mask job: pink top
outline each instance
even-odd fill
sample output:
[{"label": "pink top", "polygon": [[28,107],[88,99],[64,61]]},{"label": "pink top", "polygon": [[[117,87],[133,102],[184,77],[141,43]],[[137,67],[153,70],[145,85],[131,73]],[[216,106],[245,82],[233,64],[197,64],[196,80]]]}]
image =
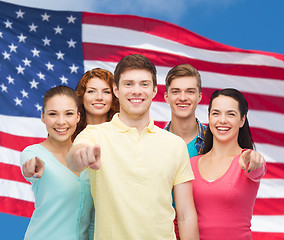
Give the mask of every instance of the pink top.
[{"label": "pink top", "polygon": [[190,159],[195,178],[192,182],[193,186],[193,192],[194,200],[198,216],[199,231],[200,235],[200,240],[251,240],[251,220],[255,201],[261,178],[264,176],[266,169],[265,165],[261,168],[255,170],[249,173],[242,170],[238,163],[240,155],[236,156],[232,162],[229,168],[224,175],[214,181],[210,182],[204,179],[200,174],[198,167],[198,161],[202,155],[194,157]]}]

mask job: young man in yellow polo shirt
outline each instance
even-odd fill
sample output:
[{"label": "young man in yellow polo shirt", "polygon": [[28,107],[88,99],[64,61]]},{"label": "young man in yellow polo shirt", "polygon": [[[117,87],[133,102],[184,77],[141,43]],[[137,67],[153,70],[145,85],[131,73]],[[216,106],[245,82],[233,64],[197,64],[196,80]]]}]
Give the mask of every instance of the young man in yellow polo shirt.
[{"label": "young man in yellow polo shirt", "polygon": [[114,93],[119,98],[120,106],[120,113],[115,115],[111,121],[100,125],[89,126],[78,135],[67,157],[68,166],[73,170],[79,172],[87,168],[90,179],[91,189],[96,211],[95,216],[95,240],[172,240],[176,239],[173,222],[175,212],[172,203],[171,192],[173,188],[176,208],[179,217],[178,221],[181,239],[199,239],[196,213],[193,200],[191,180],[194,179],[185,142],[179,137],[155,126],[149,115],[150,105],[157,92],[156,68],[147,58],[142,55],[135,54],[124,57],[117,65],[114,74]]}]

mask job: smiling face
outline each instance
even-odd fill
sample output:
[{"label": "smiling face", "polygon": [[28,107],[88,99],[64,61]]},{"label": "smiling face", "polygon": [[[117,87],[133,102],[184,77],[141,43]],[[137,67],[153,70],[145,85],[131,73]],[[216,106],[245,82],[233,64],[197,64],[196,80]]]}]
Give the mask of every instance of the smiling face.
[{"label": "smiling face", "polygon": [[227,96],[220,95],[213,100],[212,103],[211,109],[209,113],[209,126],[211,131],[213,135],[213,141],[228,142],[233,141],[238,143],[238,138],[239,130],[244,124],[245,120],[245,116],[241,117],[239,106],[238,102],[232,98]]},{"label": "smiling face", "polygon": [[149,71],[141,69],[131,69],[127,70],[120,75],[119,84],[119,88],[114,84],[114,94],[118,97],[120,104],[120,117],[126,119],[136,119],[149,118],[149,112],[151,103],[157,92],[157,87],[153,86],[152,74]]},{"label": "smiling face", "polygon": [[191,116],[195,116],[195,111],[199,102],[201,101],[202,96],[199,90],[196,77],[186,76],[184,77],[180,77],[173,80],[168,88],[168,90],[165,94],[164,96],[166,101],[170,104],[172,114],[172,118],[176,117],[177,118],[187,118]]},{"label": "smiling face", "polygon": [[112,101],[112,94],[111,89],[107,82],[96,77],[91,79],[90,79],[86,85],[86,89],[85,93],[83,97],[83,104],[86,111],[86,115],[87,123],[93,123],[92,119],[97,117],[101,119],[105,117],[105,122],[107,119],[107,115],[111,107]]},{"label": "smiling face", "polygon": [[46,126],[47,131],[49,135],[48,138],[53,141],[63,142],[67,141],[71,141],[71,137],[75,130],[80,117],[78,112],[76,103],[73,98],[65,95],[55,95],[47,100],[44,111],[41,115],[41,120]]}]

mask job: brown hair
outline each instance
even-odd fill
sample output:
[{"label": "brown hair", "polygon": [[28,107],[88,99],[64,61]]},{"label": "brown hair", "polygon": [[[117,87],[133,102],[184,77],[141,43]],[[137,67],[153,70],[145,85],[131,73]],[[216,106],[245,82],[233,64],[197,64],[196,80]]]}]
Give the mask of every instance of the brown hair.
[{"label": "brown hair", "polygon": [[201,78],[199,73],[197,69],[195,69],[192,65],[188,64],[181,64],[172,68],[168,73],[165,80],[166,87],[166,91],[168,91],[168,89],[172,81],[177,78],[182,77],[190,76],[191,77],[196,77],[197,81],[197,86],[200,93],[201,91]]},{"label": "brown hair", "polygon": [[44,94],[43,99],[43,105],[42,110],[43,114],[46,107],[46,105],[49,99],[57,95],[62,95],[70,97],[75,101],[77,108],[79,107],[79,100],[77,95],[75,91],[71,88],[67,86],[64,86],[61,85],[54,87],[50,89]]},{"label": "brown hair", "polygon": [[119,61],[114,72],[114,81],[118,89],[119,87],[119,82],[121,74],[128,70],[135,69],[140,69],[149,71],[151,73],[153,82],[154,89],[157,85],[157,81],[156,72],[157,74],[156,68],[152,62],[147,58],[144,56],[140,54],[132,54],[134,55],[130,55],[126,56]]},{"label": "brown hair", "polygon": [[105,81],[110,87],[112,95],[112,104],[107,116],[107,121],[109,121],[112,119],[113,115],[119,111],[119,103],[113,92],[113,88],[112,88],[114,80],[113,74],[109,71],[104,69],[98,68],[94,68],[94,69],[87,71],[82,77],[79,81],[76,88],[76,91],[79,98],[79,111],[81,115],[81,117],[76,130],[72,137],[73,141],[77,135],[87,126],[86,117],[86,112],[83,103],[83,98],[86,91],[86,87],[89,80],[95,77]]}]

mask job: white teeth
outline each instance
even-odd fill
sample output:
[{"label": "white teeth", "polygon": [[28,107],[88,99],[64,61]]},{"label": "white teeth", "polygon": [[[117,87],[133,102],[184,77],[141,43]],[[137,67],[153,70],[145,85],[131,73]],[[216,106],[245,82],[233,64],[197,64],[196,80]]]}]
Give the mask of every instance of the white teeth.
[{"label": "white teeth", "polygon": [[231,128],[225,127],[217,127],[217,130],[222,131],[227,131]]},{"label": "white teeth", "polygon": [[189,105],[182,105],[178,104],[179,107],[187,107]]},{"label": "white teeth", "polygon": [[104,104],[100,103],[96,103],[92,105],[99,106],[104,106]]},{"label": "white teeth", "polygon": [[63,132],[67,131],[67,128],[63,129],[54,129],[58,132]]},{"label": "white teeth", "polygon": [[140,99],[133,99],[129,101],[136,103],[142,102],[142,100]]}]

